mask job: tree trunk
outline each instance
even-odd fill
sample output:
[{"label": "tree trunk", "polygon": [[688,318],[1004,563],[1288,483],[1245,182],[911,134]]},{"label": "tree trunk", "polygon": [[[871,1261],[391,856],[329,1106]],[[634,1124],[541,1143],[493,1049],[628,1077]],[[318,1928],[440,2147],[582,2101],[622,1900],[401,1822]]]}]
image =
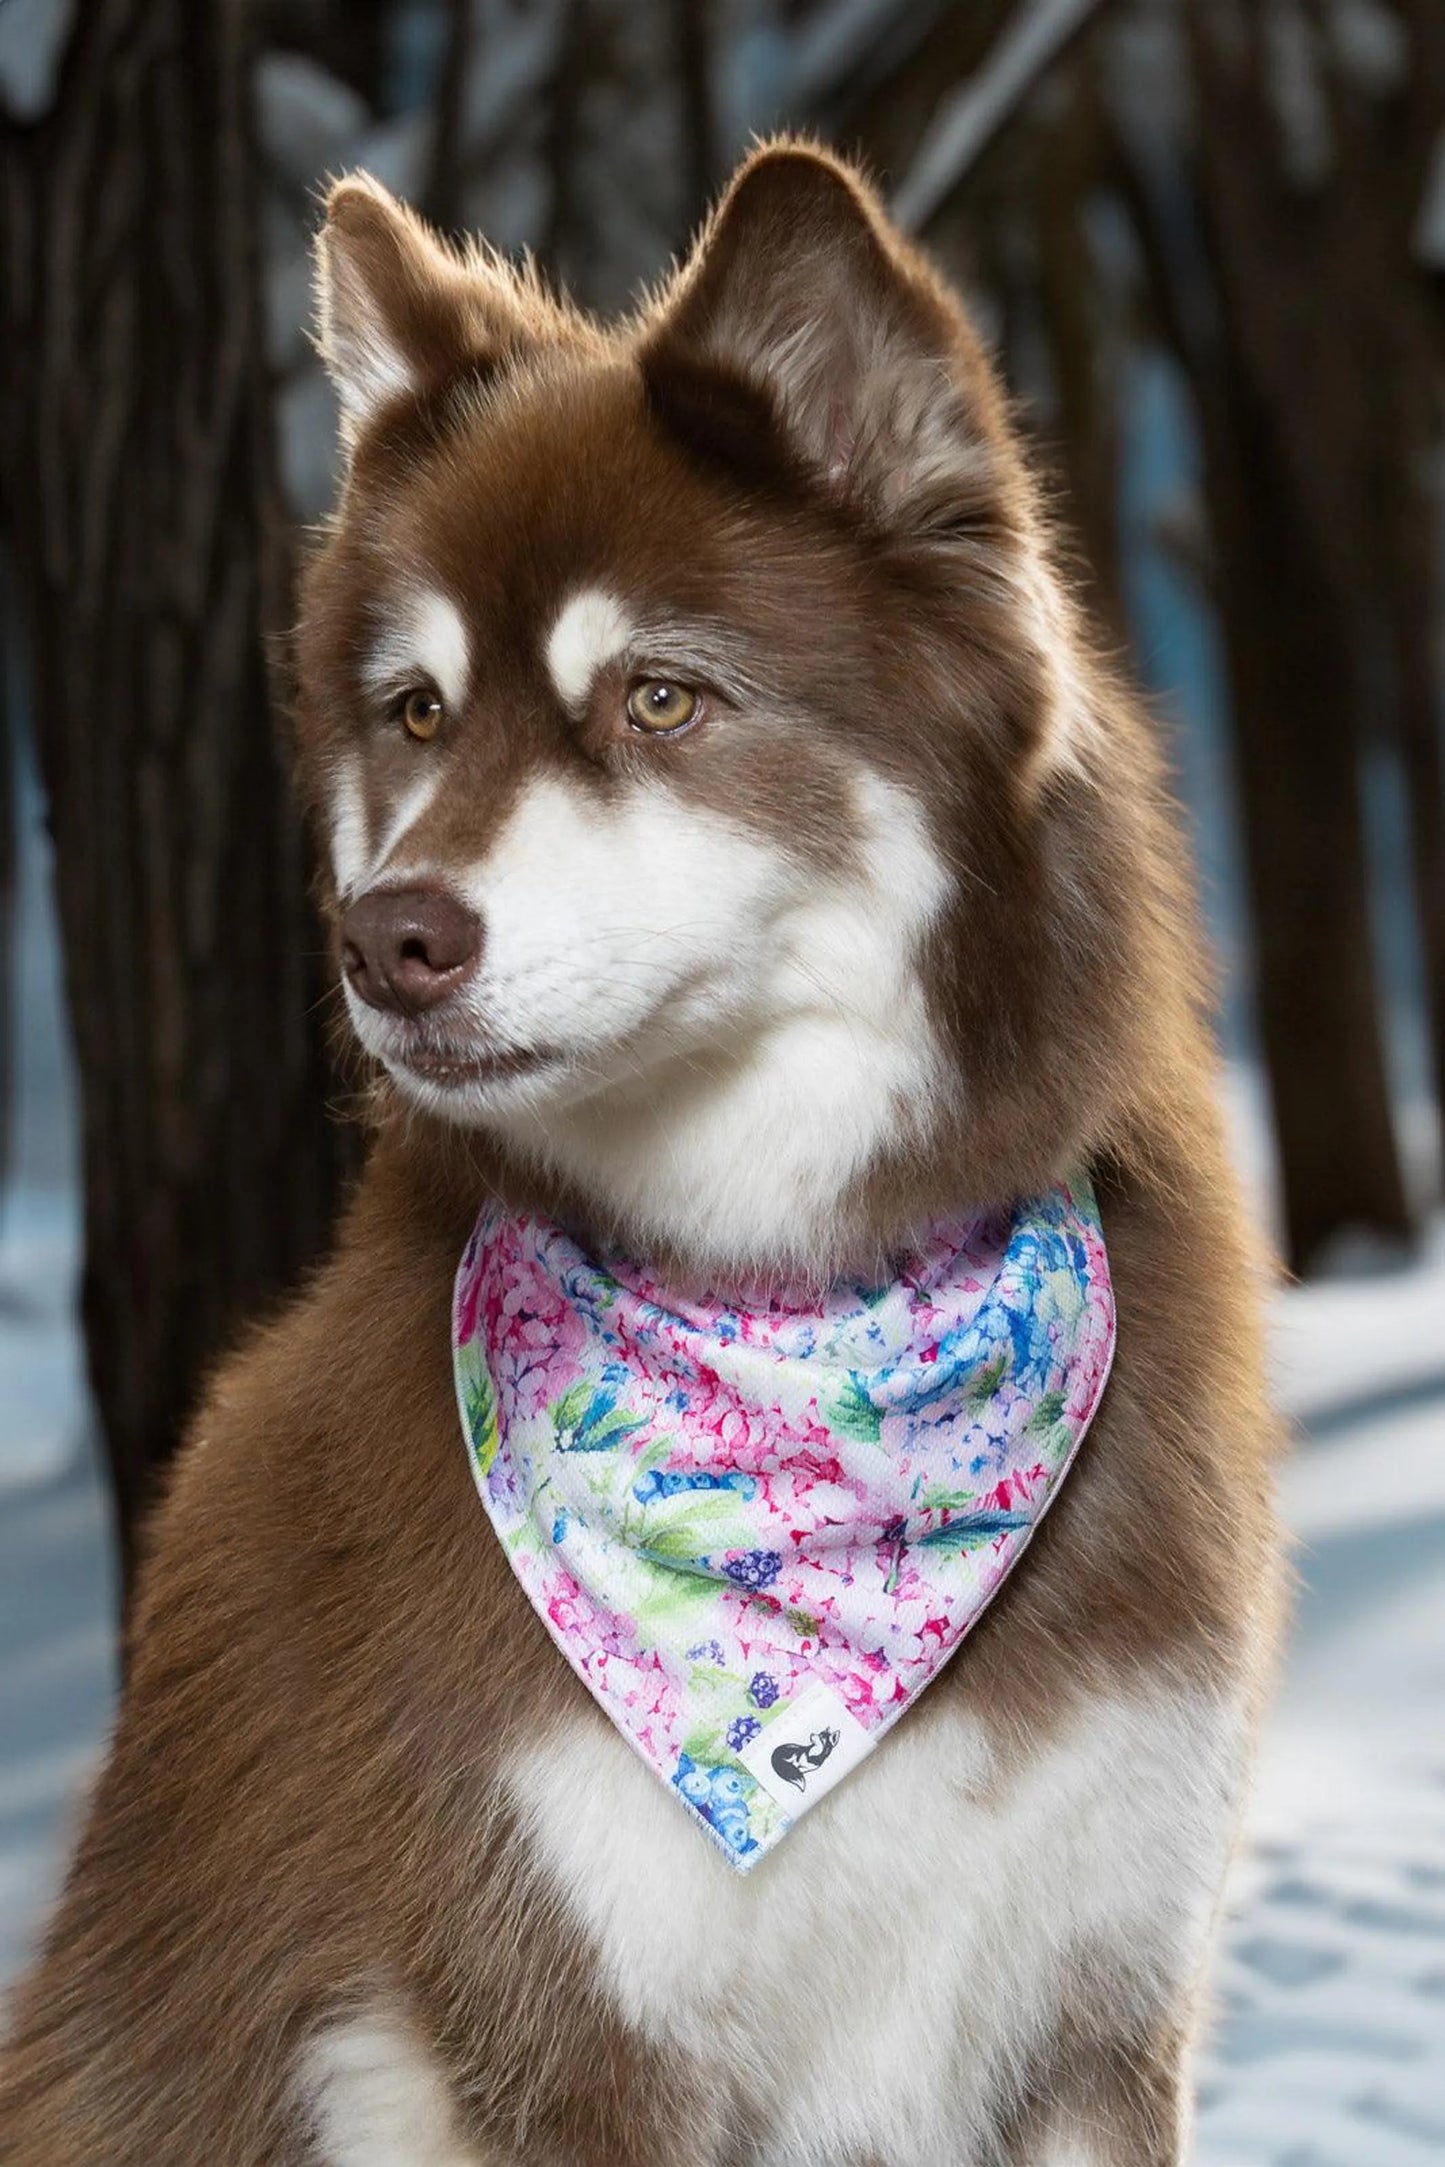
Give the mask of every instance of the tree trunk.
[{"label": "tree trunk", "polygon": [[[1390,107],[1373,118],[1366,146],[1386,191],[1387,217],[1370,220],[1371,203],[1349,196],[1357,218],[1356,255],[1373,270],[1380,292],[1369,315],[1377,336],[1369,362],[1378,399],[1372,416],[1373,486],[1381,542],[1379,580],[1395,677],[1394,721],[1409,814],[1412,871],[1438,1138],[1445,1161],[1445,738],[1442,734],[1439,618],[1439,486],[1435,478],[1445,391],[1445,286],[1438,263],[1428,274],[1416,255],[1422,201],[1431,182],[1445,117],[1445,13],[1434,0],[1403,0],[1401,15],[1408,32],[1410,65]],[[1382,223],[1392,246],[1378,246]]]},{"label": "tree trunk", "polygon": [[1292,1269],[1304,1272],[1334,1235],[1360,1225],[1404,1241],[1413,1231],[1392,1121],[1382,1042],[1363,824],[1355,668],[1346,625],[1294,491],[1269,417],[1231,360],[1222,387],[1226,423],[1205,437],[1205,489],[1214,541],[1234,744],[1234,760],[1250,900],[1258,1023],[1277,1141],[1287,1252]]},{"label": "tree trunk", "polygon": [[1351,191],[1370,184],[1352,165],[1302,179],[1292,171],[1257,46],[1258,18],[1245,11],[1188,0],[1177,23],[1177,65],[1193,90],[1193,147],[1170,144],[1166,163],[1120,101],[1117,173],[1145,259],[1148,291],[1162,330],[1189,377],[1198,425],[1216,608],[1230,694],[1230,716],[1251,915],[1260,1042],[1273,1111],[1287,1259],[1305,1272],[1337,1234],[1361,1227],[1401,1241],[1416,1231],[1395,1136],[1385,1055],[1364,833],[1361,769],[1364,750],[1383,724],[1368,662],[1370,609],[1381,539],[1369,502],[1369,300],[1353,238]]},{"label": "tree trunk", "polygon": [[18,875],[18,849],[16,791],[16,733],[11,712],[14,678],[9,649],[8,584],[0,564],[0,1198],[10,1171],[13,1146],[12,1126],[14,1115],[15,972],[14,965]]},{"label": "tree trunk", "polygon": [[668,4],[641,8],[632,0],[563,0],[546,132],[549,203],[537,250],[546,269],[577,299],[600,310],[619,310],[684,245],[716,180],[709,171],[716,141],[707,14],[701,0],[668,0]]},{"label": "tree trunk", "polygon": [[[1276,1120],[1290,1262],[1303,1271],[1334,1234],[1356,1224],[1402,1240],[1414,1232],[1392,1120],[1365,853],[1361,772],[1366,747],[1388,729],[1380,688],[1368,662],[1381,535],[1371,495],[1372,351],[1392,291],[1379,285],[1391,193],[1318,32],[1308,50],[1317,83],[1337,90],[1326,134],[1305,169],[1274,104],[1259,17],[1238,3],[1190,0],[1185,12],[1199,121],[1196,182],[1219,323],[1210,386],[1197,375],[1241,798],[1254,919],[1261,1034]],[[1409,278],[1408,248],[1396,256],[1394,279]]]},{"label": "tree trunk", "polygon": [[1382,477],[1382,527],[1386,548],[1387,605],[1396,676],[1396,727],[1409,821],[1412,878],[1428,1039],[1429,1074],[1441,1139],[1445,1145],[1445,752],[1442,747],[1440,686],[1437,671],[1437,574],[1434,531],[1436,508],[1427,495],[1423,429],[1396,428],[1396,457]]},{"label": "tree trunk", "polygon": [[1,290],[7,363],[0,421],[0,515],[30,640],[38,743],[55,838],[58,904],[81,1091],[86,1246],[83,1312],[89,1363],[115,1485],[124,1567],[133,1565],[142,1517],[207,1369],[243,1322],[294,1280],[327,1235],[341,1141],[325,1115],[328,1070],[316,1000],[324,980],[300,834],[277,751],[266,644],[286,609],[284,540],[272,478],[260,315],[247,57],[240,0],[81,0],[52,111],[33,128],[0,131]]}]

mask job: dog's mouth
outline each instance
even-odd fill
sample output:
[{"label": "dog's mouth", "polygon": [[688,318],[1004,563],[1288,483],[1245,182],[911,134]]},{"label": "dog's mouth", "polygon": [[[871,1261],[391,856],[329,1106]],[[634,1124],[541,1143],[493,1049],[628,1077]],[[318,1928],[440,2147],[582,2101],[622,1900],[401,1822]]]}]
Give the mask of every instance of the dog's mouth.
[{"label": "dog's mouth", "polygon": [[363,1050],[383,1067],[402,1090],[438,1112],[446,1100],[456,1101],[452,1111],[457,1119],[471,1118],[467,1100],[485,1102],[491,1093],[547,1070],[566,1066],[566,1050],[550,1044],[497,1044],[482,1025],[474,1034],[470,1018],[459,1018],[449,1031],[443,1018],[382,1015],[359,999],[349,984],[345,989],[353,1026]]},{"label": "dog's mouth", "polygon": [[465,1089],[500,1082],[538,1069],[557,1058],[550,1050],[539,1048],[515,1048],[486,1052],[479,1052],[421,1044],[396,1050],[392,1057],[392,1065],[429,1084],[442,1089]]}]

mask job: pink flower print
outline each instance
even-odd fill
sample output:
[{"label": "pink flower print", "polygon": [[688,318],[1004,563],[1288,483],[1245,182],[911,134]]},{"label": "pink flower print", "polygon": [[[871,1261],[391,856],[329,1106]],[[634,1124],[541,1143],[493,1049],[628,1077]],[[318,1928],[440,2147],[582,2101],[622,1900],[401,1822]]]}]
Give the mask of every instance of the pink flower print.
[{"label": "pink flower print", "polygon": [[[623,1614],[617,1614],[598,1607],[594,1613],[600,1643],[609,1653],[634,1660],[638,1645],[637,1629],[635,1620]],[[653,1661],[655,1667],[657,1660],[654,1656]]]},{"label": "pink flower print", "polygon": [[509,1276],[487,1304],[487,1320],[497,1391],[504,1405],[527,1420],[537,1415],[581,1372],[586,1349],[586,1328],[573,1306],[538,1272]]},{"label": "pink flower print", "polygon": [[1101,1390],[1109,1346],[1106,1340],[1102,1339],[1091,1348],[1087,1360],[1076,1363],[1071,1377],[1064,1409],[1065,1420],[1073,1430],[1081,1426],[1093,1410]]},{"label": "pink flower print", "polygon": [[575,1643],[585,1631],[592,1618],[592,1607],[576,1580],[564,1572],[554,1579],[546,1596],[546,1613],[559,1635]]},{"label": "pink flower print", "polygon": [[846,1672],[835,1681],[845,1703],[856,1719],[866,1722],[874,1707],[874,1688],[872,1679],[857,1672]]},{"label": "pink flower print", "polygon": [[895,1574],[889,1581],[889,1597],[900,1607],[926,1599],[932,1591],[919,1572],[911,1551],[907,1551]]},{"label": "pink flower print", "polygon": [[[779,1473],[785,1473],[799,1483],[828,1483],[847,1489],[850,1494],[861,1496],[865,1486],[856,1478],[850,1478],[844,1464],[832,1448],[830,1434],[819,1425],[809,1424],[800,1449],[788,1451],[780,1462]],[[789,1432],[789,1443],[797,1433],[795,1429]]]},{"label": "pink flower print", "polygon": [[713,1371],[705,1369],[687,1387],[687,1428],[706,1439],[704,1459],[721,1470],[724,1466],[755,1475],[765,1472],[772,1462],[775,1419],[764,1407],[744,1407],[731,1387]]},{"label": "pink flower print", "polygon": [[755,1451],[761,1426],[755,1417],[735,1404],[723,1409],[717,1422],[715,1432],[722,1455],[730,1464],[739,1464]]},{"label": "pink flower print", "polygon": [[485,1277],[480,1256],[475,1257],[459,1291],[456,1309],[456,1337],[458,1346],[468,1344],[475,1336],[482,1313],[483,1286]]}]

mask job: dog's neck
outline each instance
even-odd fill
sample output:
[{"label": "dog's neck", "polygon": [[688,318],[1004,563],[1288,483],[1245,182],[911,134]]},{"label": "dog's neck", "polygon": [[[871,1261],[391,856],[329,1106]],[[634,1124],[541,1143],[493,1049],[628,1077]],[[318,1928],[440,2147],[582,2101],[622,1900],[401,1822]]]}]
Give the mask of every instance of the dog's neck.
[{"label": "dog's neck", "polygon": [[685,1056],[625,1094],[609,1094],[508,1125],[504,1143],[524,1164],[541,1168],[586,1199],[591,1211],[647,1253],[667,1253],[712,1269],[807,1268],[859,1238],[859,1186],[888,1138],[923,1141],[916,1109],[931,1096],[924,1033],[903,1030],[861,1034],[843,1018],[815,1011],[772,1025],[758,1036],[697,1060]]}]

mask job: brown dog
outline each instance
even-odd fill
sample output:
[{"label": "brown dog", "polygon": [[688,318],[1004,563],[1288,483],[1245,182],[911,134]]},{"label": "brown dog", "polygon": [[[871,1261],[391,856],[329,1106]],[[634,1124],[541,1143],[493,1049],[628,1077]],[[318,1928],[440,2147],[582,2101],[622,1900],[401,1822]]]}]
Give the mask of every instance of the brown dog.
[{"label": "brown dog", "polygon": [[[307,578],[299,638],[302,782],[329,846],[348,1006],[378,1079],[370,1161],[330,1264],[215,1381],[154,1534],[122,1721],[44,1957],[22,1991],[0,2092],[5,2167],[455,2167],[491,2161],[650,2167],[1175,2167],[1186,2155],[1189,2038],[1278,1606],[1255,1274],[1223,1154],[1183,854],[1146,726],[1079,626],[995,381],[958,303],[837,160],[783,143],[747,162],[684,270],[636,321],[604,331],[486,252],[455,257],[368,180],[336,187],[319,249],[323,348],[343,401],[350,464],[337,514]],[[485,1194],[526,1202],[671,1271],[828,1277],[887,1259],[934,1213],[1033,1192],[1083,1160],[1095,1175],[1118,1295],[1118,1359],[1085,1451],[1027,1557],[962,1650],[881,1747],[746,1878],[713,1853],[570,1674],[478,1511],[452,1397],[447,1303],[459,1252]]]}]

